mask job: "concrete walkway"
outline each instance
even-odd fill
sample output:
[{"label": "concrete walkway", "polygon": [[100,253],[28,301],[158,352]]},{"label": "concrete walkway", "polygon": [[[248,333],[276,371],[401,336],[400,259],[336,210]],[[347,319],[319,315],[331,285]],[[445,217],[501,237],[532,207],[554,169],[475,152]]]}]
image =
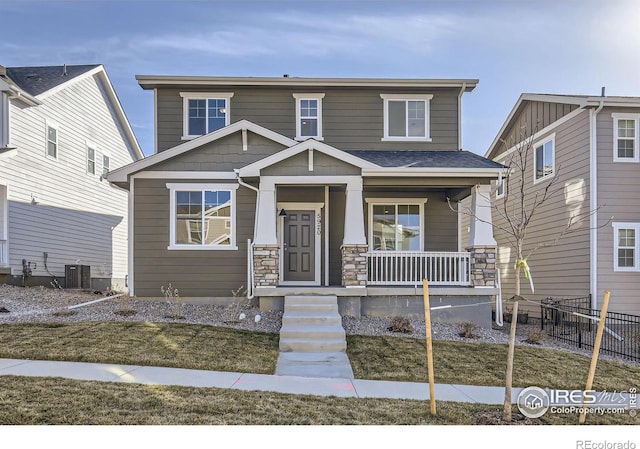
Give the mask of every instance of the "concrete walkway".
[{"label": "concrete walkway", "polygon": [[[429,400],[429,388],[427,383],[365,380],[360,379],[318,378],[225,372],[171,368],[73,362],[39,361],[12,359],[0,359],[0,375],[10,375],[44,377],[59,377],[72,379],[163,385],[227,388],[248,391],[266,391],[293,394],[363,398],[383,398],[425,400]],[[446,384],[436,384],[436,400],[501,405],[504,399],[504,388]],[[513,388],[513,401],[515,402],[521,389]]]}]

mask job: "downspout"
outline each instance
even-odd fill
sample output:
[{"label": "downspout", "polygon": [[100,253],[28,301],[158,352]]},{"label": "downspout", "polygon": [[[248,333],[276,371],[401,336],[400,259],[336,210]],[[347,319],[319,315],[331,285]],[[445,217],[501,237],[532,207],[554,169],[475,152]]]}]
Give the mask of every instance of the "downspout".
[{"label": "downspout", "polygon": [[[248,255],[247,254],[248,259],[247,274],[247,299],[252,300],[254,297],[254,279],[253,256],[252,245],[251,240],[249,240],[247,249]],[[258,224],[257,222],[258,214],[257,216],[259,197],[259,189],[244,182],[240,176],[238,169],[234,169],[239,186],[240,185],[255,191],[256,193],[256,205],[254,221],[254,234]]]},{"label": "downspout", "polygon": [[600,100],[598,108],[595,111],[591,109],[590,120],[591,131],[590,142],[590,177],[591,181],[590,192],[590,209],[591,213],[590,220],[590,280],[591,302],[591,309],[597,309],[598,288],[597,273],[597,259],[598,250],[597,245],[598,241],[597,236],[598,217],[597,210],[597,192],[598,194],[597,184],[597,116],[604,106],[604,100]]},{"label": "downspout", "polygon": [[462,83],[462,86],[460,91],[458,95],[458,137],[459,149],[461,152],[463,148],[462,141],[462,110],[461,112],[462,104],[462,96],[466,89],[466,83]]}]

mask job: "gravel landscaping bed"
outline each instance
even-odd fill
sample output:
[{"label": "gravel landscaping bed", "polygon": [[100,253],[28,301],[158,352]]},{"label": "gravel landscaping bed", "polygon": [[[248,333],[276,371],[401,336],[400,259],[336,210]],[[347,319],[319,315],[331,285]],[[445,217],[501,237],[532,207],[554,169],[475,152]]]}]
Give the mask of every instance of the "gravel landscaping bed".
[{"label": "gravel landscaping bed", "polygon": [[[58,290],[40,287],[19,287],[0,285],[0,323],[78,322],[87,321],[136,321],[189,323],[219,326],[262,332],[278,333],[281,326],[282,311],[261,312],[258,308],[247,305],[226,306],[174,303],[167,301],[138,300],[123,296],[102,301],[72,309],[68,307],[100,299],[115,293],[107,292],[89,292],[74,290]],[[347,335],[386,336],[405,338],[425,338],[425,322],[421,320],[409,320],[413,331],[409,333],[393,332],[389,330],[390,318],[368,317],[357,318],[345,316],[342,321]],[[445,323],[432,323],[433,339],[478,343],[508,344],[509,322],[501,328],[494,324],[492,329],[478,328],[473,331],[474,338],[461,337],[459,326]],[[546,348],[560,349],[590,356],[592,351],[579,349],[546,336],[537,346],[526,342],[529,332],[540,328],[537,324],[519,324],[517,328],[517,344]],[[601,354],[602,358],[612,359],[636,366],[640,364]]]}]

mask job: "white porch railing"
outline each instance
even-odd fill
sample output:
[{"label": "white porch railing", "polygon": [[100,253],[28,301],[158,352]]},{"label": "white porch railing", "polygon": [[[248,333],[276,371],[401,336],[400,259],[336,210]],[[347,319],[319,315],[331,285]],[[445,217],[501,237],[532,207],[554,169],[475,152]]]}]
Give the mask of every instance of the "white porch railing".
[{"label": "white porch railing", "polygon": [[367,285],[421,285],[423,279],[427,278],[430,286],[471,286],[470,273],[470,252],[439,252],[373,251],[367,253],[368,263],[368,280]]},{"label": "white porch railing", "polygon": [[8,261],[7,244],[7,240],[0,240],[0,266],[8,266]]}]

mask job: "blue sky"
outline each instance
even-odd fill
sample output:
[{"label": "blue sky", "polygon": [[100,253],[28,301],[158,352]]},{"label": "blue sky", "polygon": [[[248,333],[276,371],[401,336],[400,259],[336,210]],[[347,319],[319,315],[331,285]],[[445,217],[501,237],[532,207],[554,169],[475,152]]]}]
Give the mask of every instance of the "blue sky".
[{"label": "blue sky", "polygon": [[607,94],[640,96],[640,0],[589,0],[413,1],[190,1],[72,1],[0,0],[0,18],[3,34],[0,44],[0,64],[9,66],[104,63],[145,154],[153,153],[153,93],[141,89],[135,80],[135,74],[258,76],[348,77],[447,78],[478,78],[481,82],[473,92],[463,97],[463,144],[466,149],[484,154],[521,92],[599,95],[602,85],[607,87]]}]

